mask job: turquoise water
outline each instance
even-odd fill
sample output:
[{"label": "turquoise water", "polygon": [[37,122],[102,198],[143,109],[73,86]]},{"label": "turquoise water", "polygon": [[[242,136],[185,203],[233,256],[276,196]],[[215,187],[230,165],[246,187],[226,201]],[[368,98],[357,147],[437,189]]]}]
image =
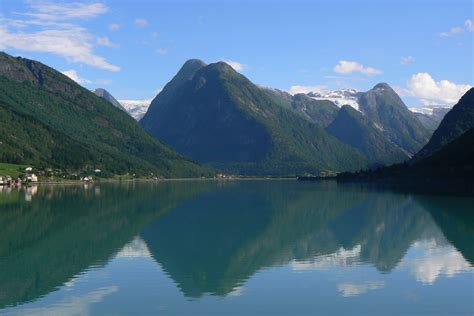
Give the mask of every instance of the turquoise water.
[{"label": "turquoise water", "polygon": [[357,314],[472,315],[474,311],[473,265],[474,261],[474,198],[404,194],[330,182],[310,183],[291,181],[246,181],[224,182],[202,181],[177,182],[46,186],[0,192],[0,314],[27,315],[161,315],[278,315]]}]

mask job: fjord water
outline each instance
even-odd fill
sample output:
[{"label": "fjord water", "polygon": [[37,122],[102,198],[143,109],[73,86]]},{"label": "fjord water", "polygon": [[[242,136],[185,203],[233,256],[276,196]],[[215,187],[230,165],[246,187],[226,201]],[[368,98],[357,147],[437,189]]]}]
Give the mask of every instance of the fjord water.
[{"label": "fjord water", "polygon": [[343,185],[332,182],[309,183],[294,181],[172,181],[159,183],[139,183],[54,186],[40,186],[17,190],[2,189],[0,195],[0,314],[87,314],[91,315],[126,314],[217,314],[286,314],[290,315],[323,314],[473,314],[474,198],[408,194],[370,189],[357,185]]}]

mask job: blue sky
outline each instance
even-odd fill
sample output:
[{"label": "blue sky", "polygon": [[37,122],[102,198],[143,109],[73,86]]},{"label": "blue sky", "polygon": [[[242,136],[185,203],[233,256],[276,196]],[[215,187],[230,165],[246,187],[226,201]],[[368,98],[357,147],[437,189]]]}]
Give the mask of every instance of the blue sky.
[{"label": "blue sky", "polygon": [[199,58],[209,63],[221,60],[232,61],[233,66],[255,83],[294,92],[351,87],[362,91],[367,90],[379,82],[387,82],[399,92],[409,106],[425,104],[453,104],[473,83],[473,0],[425,1],[197,1],[71,1],[0,0],[0,49],[11,54],[38,60],[66,73],[88,88],[104,87],[119,99],[146,99],[154,96],[172,77],[188,58]]}]

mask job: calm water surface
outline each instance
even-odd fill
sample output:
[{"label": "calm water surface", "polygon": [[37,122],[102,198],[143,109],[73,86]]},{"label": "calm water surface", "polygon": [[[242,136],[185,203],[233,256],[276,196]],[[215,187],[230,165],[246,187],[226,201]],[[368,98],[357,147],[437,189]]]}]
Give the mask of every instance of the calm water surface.
[{"label": "calm water surface", "polygon": [[128,314],[151,315],[229,315],[267,315],[359,314],[474,315],[474,199],[403,194],[329,182],[319,183],[304,183],[293,181],[249,181],[231,182],[191,181],[158,183],[100,184],[81,186],[40,186],[17,191],[0,190],[0,314],[27,315],[112,315]]}]

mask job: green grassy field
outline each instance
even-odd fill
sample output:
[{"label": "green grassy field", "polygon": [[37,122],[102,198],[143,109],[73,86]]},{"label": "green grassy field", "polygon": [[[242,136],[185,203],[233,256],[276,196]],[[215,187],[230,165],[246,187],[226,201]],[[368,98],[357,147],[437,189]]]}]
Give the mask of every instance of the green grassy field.
[{"label": "green grassy field", "polygon": [[21,174],[23,174],[25,169],[28,166],[24,165],[12,164],[4,163],[0,163],[0,176],[4,176],[8,175],[15,178],[16,177],[17,177]]}]

